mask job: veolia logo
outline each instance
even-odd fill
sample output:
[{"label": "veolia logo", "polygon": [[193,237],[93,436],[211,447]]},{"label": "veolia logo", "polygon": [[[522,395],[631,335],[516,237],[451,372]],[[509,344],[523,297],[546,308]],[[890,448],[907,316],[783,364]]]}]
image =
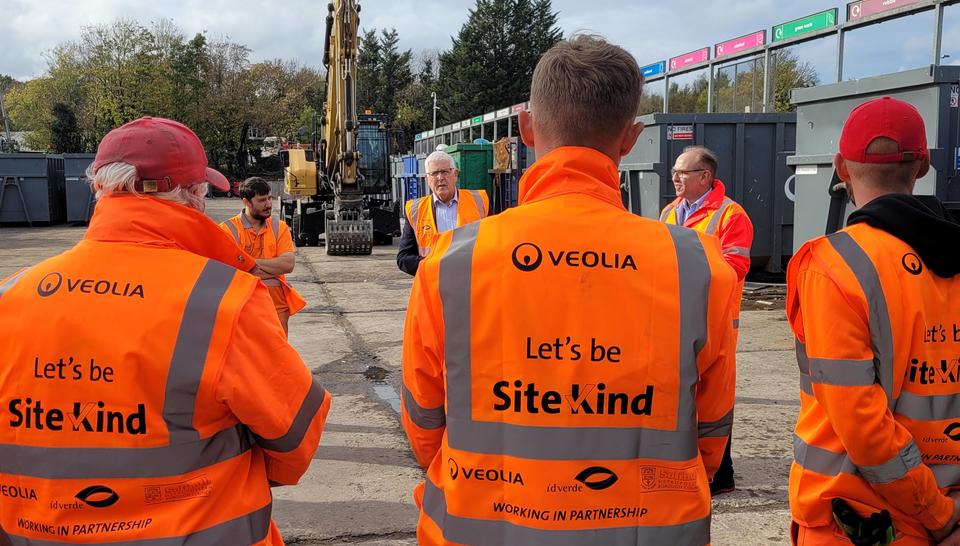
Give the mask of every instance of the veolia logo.
[{"label": "veolia logo", "polygon": [[907,253],[902,258],[902,265],[907,272],[913,275],[919,275],[923,269],[922,263],[919,257],[913,253]]},{"label": "veolia logo", "polygon": [[536,245],[532,243],[522,243],[513,249],[512,258],[514,266],[521,271],[528,272],[536,269],[542,264],[543,255],[541,249]]},{"label": "veolia logo", "polygon": [[108,487],[101,485],[93,485],[82,490],[75,495],[75,497],[89,506],[96,508],[105,508],[114,505],[119,499],[119,495],[114,491]]},{"label": "veolia logo", "polygon": [[459,466],[453,458],[448,459],[449,468],[451,479],[456,480],[459,474]]},{"label": "veolia logo", "polygon": [[40,281],[37,288],[38,294],[42,297],[47,297],[57,292],[60,288],[63,282],[62,274],[54,272],[55,273],[50,273],[43,277]]}]

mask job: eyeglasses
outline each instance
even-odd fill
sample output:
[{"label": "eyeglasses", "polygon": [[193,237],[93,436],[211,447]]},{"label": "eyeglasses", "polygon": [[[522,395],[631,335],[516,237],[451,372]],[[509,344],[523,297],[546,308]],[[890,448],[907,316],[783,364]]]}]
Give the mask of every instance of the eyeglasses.
[{"label": "eyeglasses", "polygon": [[433,178],[438,178],[438,177],[450,175],[454,169],[443,169],[430,172],[426,172],[427,176]]},{"label": "eyeglasses", "polygon": [[691,173],[698,172],[704,172],[708,169],[697,169],[687,170],[671,169],[671,177],[679,176],[684,177]]}]

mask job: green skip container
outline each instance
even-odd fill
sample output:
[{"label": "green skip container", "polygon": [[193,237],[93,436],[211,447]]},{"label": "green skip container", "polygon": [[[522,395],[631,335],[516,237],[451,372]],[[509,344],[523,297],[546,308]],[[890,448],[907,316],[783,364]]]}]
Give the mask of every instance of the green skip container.
[{"label": "green skip container", "polygon": [[452,156],[459,171],[458,187],[462,189],[485,190],[489,198],[492,194],[492,178],[489,172],[493,167],[493,146],[489,144],[465,144],[461,143],[448,146],[445,151]]}]

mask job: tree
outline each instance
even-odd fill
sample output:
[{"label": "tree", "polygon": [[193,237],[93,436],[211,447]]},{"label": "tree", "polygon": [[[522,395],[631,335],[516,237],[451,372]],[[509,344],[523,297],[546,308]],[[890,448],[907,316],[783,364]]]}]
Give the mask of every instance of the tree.
[{"label": "tree", "polygon": [[478,0],[449,50],[439,55],[440,64],[438,88],[443,106],[441,113],[442,123],[447,123],[528,100],[530,82],[537,60],[563,36],[556,26],[556,14],[552,10],[550,0]]},{"label": "tree", "polygon": [[810,62],[801,62],[790,49],[781,49],[771,53],[771,69],[774,75],[773,104],[773,110],[779,112],[791,112],[795,110],[795,106],[790,103],[790,93],[793,88],[811,87],[819,84],[819,77],[815,68]]},{"label": "tree", "polygon": [[54,120],[51,127],[53,152],[58,154],[65,153],[76,153],[82,151],[81,144],[81,137],[75,114],[70,106],[62,103],[56,103],[53,108],[53,114]]},{"label": "tree", "polygon": [[374,108],[378,98],[384,91],[384,83],[382,79],[381,64],[382,59],[380,42],[375,28],[363,32],[358,45],[357,74],[357,87],[356,92],[357,106],[361,111]]}]

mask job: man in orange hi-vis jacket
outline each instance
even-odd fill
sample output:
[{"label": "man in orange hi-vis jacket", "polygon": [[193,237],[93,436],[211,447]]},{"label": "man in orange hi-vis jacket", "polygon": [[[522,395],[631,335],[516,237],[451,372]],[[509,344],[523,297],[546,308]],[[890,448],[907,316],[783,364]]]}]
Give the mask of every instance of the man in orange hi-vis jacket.
[{"label": "man in orange hi-vis jacket", "polygon": [[[855,532],[863,520],[901,546],[933,544],[953,531],[960,515],[960,505],[954,492],[960,489],[960,370],[957,359],[960,354],[960,219],[933,196],[912,196],[915,181],[927,173],[930,163],[923,120],[914,106],[888,96],[863,103],[852,111],[842,130],[834,166],[858,210],[852,213],[844,230],[807,242],[792,259],[787,272],[787,315],[796,338],[800,380],[800,411],[795,430],[789,489],[794,544],[851,544],[843,535]],[[943,544],[960,544],[960,530]]]},{"label": "man in orange hi-vis jacket", "polygon": [[0,370],[0,473],[0,524],[15,545],[76,543],[147,544],[214,544],[276,546],[284,544],[272,517],[271,485],[295,484],[306,471],[317,448],[330,404],[330,395],[316,383],[296,351],[287,343],[266,288],[247,272],[255,263],[202,211],[208,183],[225,190],[228,180],[209,167],[200,141],[186,125],[160,118],[141,118],[112,131],[102,140],[88,175],[99,202],[84,239],[72,249],[0,281],[0,343],[5,358]]},{"label": "man in orange hi-vis jacket", "polygon": [[576,36],[549,49],[536,66],[531,87],[531,111],[520,115],[521,135],[539,157],[520,182],[520,207],[440,235],[430,258],[421,262],[410,297],[403,348],[402,421],[418,461],[427,471],[426,481],[414,491],[421,513],[417,535],[421,545],[567,545],[708,544],[710,539],[710,499],[708,480],[719,464],[732,420],[735,376],[733,315],[736,275],[723,261],[717,240],[704,234],[632,215],[621,204],[617,161],[631,149],[644,126],[635,121],[643,81],[637,63],[626,51],[597,37]]},{"label": "man in orange hi-vis jacket", "polygon": [[260,177],[252,177],[243,181],[240,185],[239,191],[244,207],[239,214],[221,223],[220,227],[231,235],[239,246],[246,252],[255,258],[257,266],[251,272],[259,277],[267,288],[275,307],[281,326],[287,333],[289,317],[302,309],[306,303],[300,295],[287,281],[285,275],[292,272],[295,266],[295,250],[289,227],[272,213],[272,196],[269,184]]},{"label": "man in orange hi-vis jacket", "polygon": [[[750,268],[750,253],[754,232],[753,225],[742,206],[726,196],[723,182],[715,178],[719,160],[713,151],[703,146],[687,146],[678,157],[671,173],[677,196],[661,213],[660,220],[666,223],[680,225],[718,237],[725,261],[736,270],[741,294],[745,278]],[[712,494],[717,495],[734,491],[735,483],[731,452],[732,434],[724,452],[720,467],[710,484]]]}]

